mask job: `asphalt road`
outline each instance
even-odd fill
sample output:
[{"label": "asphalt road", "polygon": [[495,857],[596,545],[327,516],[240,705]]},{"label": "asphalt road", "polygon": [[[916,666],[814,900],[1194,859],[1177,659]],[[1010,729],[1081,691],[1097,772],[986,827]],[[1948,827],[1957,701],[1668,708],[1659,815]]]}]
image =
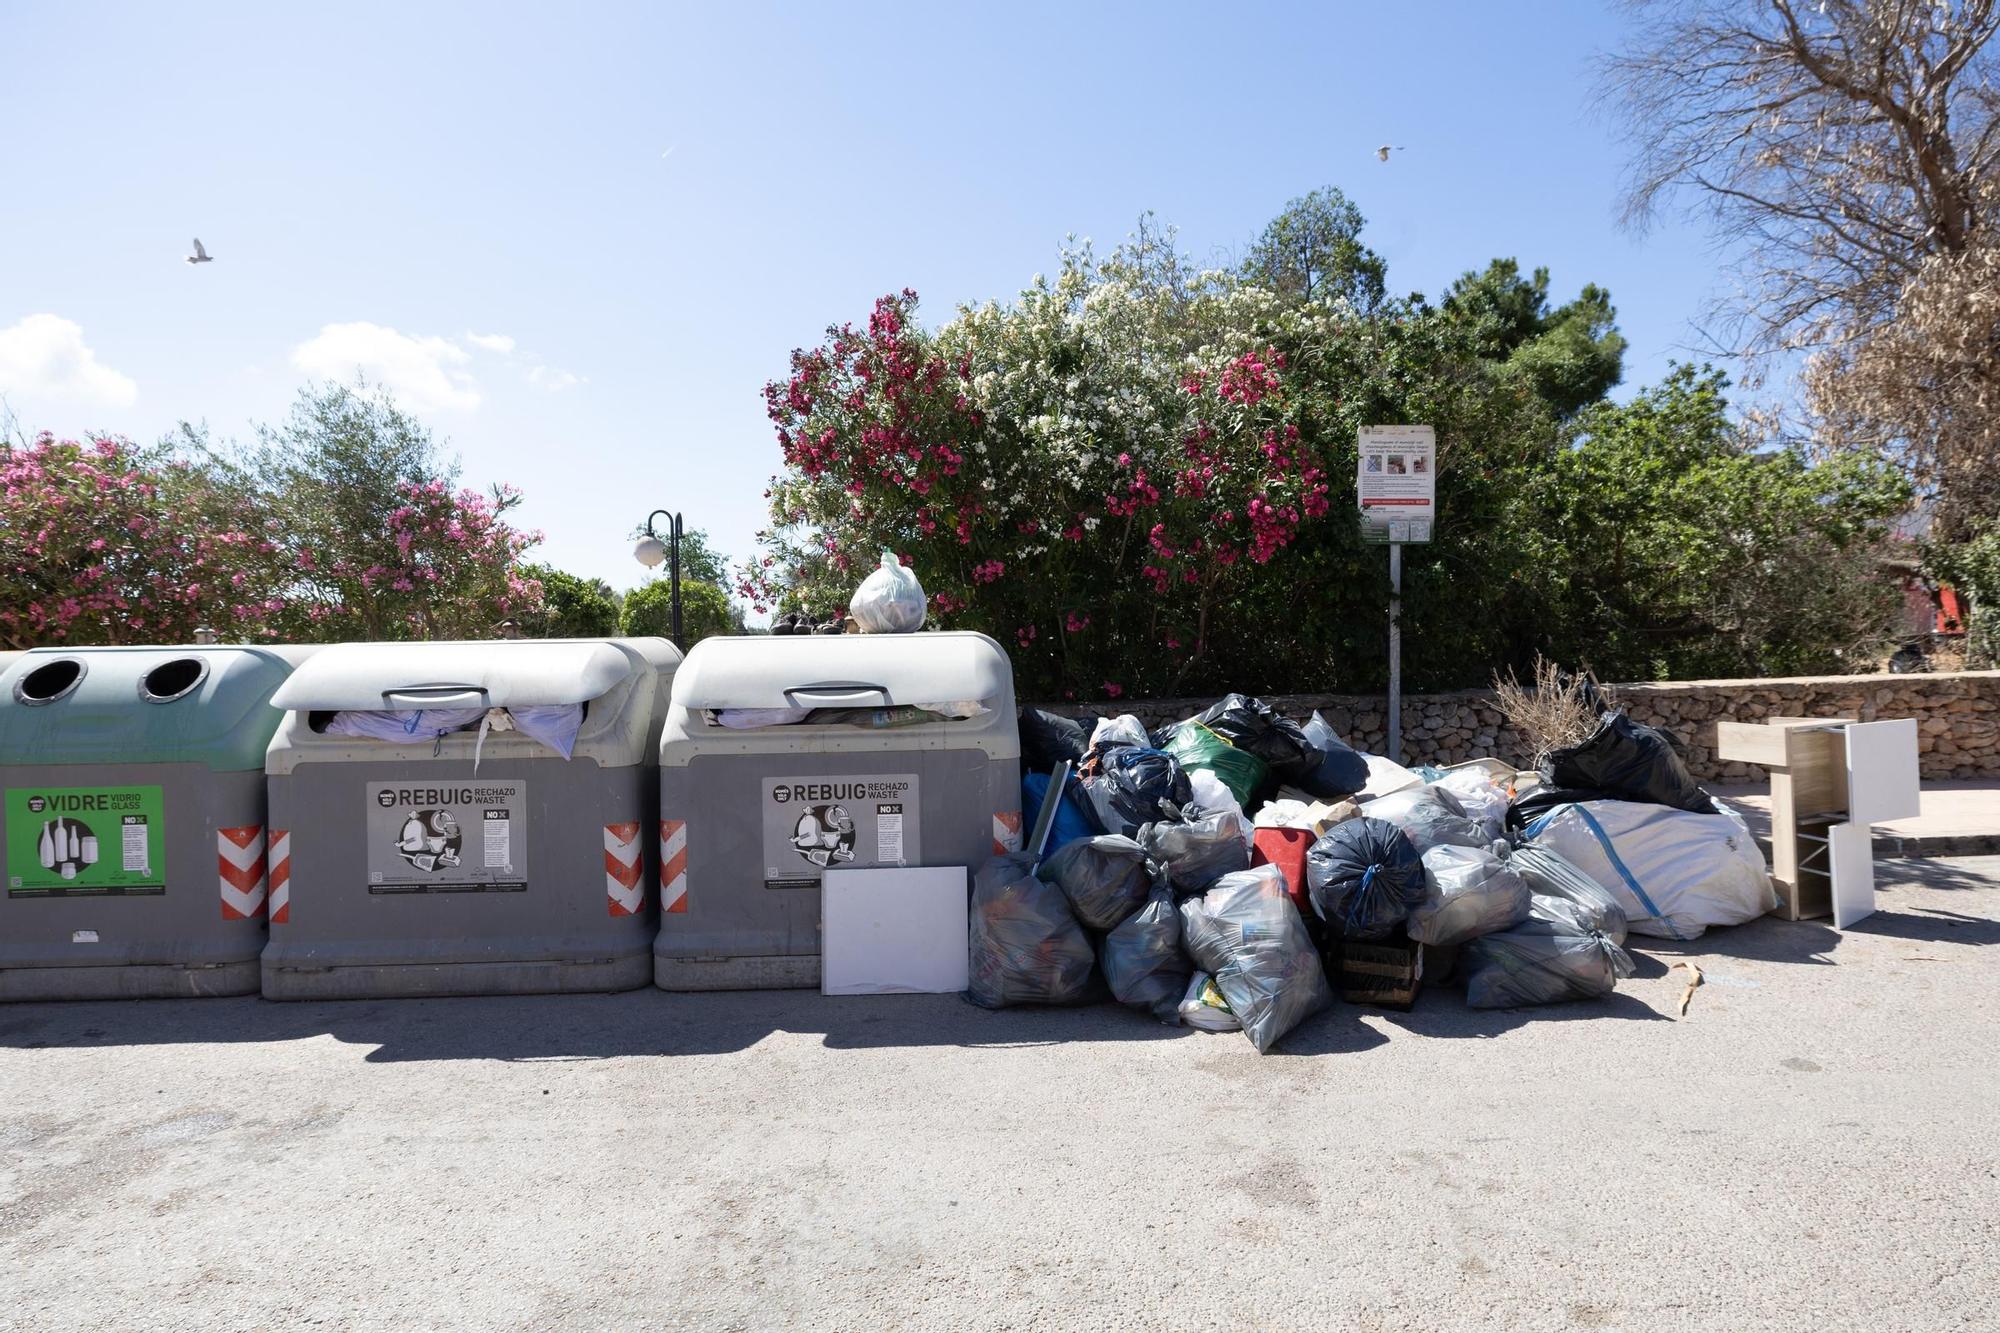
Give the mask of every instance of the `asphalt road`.
[{"label": "asphalt road", "polygon": [[[2000,859],[1886,863],[1880,913],[1848,932],[1768,920],[1676,947],[1643,943],[1639,974],[1608,1001],[1482,1014],[1435,990],[1407,1017],[1340,1006],[1261,1059],[1241,1036],[1180,1032],[1119,1009],[986,1013],[950,996],[825,999],[806,993],[616,996],[286,1005],[243,1000],[0,1007],[0,1328],[122,1328],[1152,1328],[1947,1329],[2000,1328]],[[1707,971],[1686,1018],[1676,1018],[1682,949]]]}]

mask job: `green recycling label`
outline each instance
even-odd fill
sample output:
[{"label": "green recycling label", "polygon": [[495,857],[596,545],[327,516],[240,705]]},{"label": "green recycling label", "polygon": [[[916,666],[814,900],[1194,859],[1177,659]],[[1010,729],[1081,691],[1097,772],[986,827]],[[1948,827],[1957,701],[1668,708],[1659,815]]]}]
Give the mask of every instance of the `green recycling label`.
[{"label": "green recycling label", "polygon": [[5,791],[6,869],[9,897],[142,895],[164,893],[165,852],[162,787],[156,786],[9,789]]}]

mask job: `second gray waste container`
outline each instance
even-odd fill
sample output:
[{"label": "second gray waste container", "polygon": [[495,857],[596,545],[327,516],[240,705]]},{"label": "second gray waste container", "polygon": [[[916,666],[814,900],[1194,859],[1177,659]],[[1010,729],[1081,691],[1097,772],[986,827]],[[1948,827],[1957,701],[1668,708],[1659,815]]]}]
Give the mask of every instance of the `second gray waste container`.
[{"label": "second gray waste container", "polygon": [[0,666],[0,835],[6,858],[5,897],[0,899],[0,998],[34,1000],[240,995],[258,991],[266,896],[264,750],[282,715],[269,704],[274,691],[311,649],[203,646],[37,649]]},{"label": "second gray waste container", "polygon": [[[1019,848],[1020,835],[1019,739],[1010,663],[998,643],[976,632],[885,635],[708,638],[695,646],[674,682],[661,754],[662,917],[656,952],[656,983],[669,990],[807,987],[820,984],[821,874],[829,866],[979,866],[1000,848]],[[974,715],[908,725],[905,707],[952,706]]]},{"label": "second gray waste container", "polygon": [[[271,942],[263,954],[263,993],[271,1000],[633,989],[649,981],[657,904],[649,892],[661,680],[675,672],[681,654],[664,639],[342,644],[322,651],[275,699],[288,713],[268,752],[273,885]],[[523,724],[539,710],[580,705],[584,711],[569,759],[520,730],[437,730],[488,710],[511,710]],[[383,720],[415,721],[405,741]],[[389,730],[391,740],[344,732]]]}]

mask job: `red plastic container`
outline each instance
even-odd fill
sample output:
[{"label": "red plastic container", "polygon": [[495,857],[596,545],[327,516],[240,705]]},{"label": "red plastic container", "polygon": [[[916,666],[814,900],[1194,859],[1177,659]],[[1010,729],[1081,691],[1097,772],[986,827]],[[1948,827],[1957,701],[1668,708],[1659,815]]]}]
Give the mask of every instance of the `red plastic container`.
[{"label": "red plastic container", "polygon": [[1315,840],[1315,835],[1308,829],[1272,827],[1260,827],[1253,830],[1253,865],[1273,864],[1280,870],[1294,904],[1310,924],[1313,920],[1309,898],[1306,865],[1307,853]]}]

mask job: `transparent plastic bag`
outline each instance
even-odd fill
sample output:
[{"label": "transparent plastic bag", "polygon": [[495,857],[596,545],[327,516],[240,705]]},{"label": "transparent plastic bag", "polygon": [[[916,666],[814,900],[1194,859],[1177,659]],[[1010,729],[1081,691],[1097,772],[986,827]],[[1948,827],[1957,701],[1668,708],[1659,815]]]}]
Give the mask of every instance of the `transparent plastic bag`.
[{"label": "transparent plastic bag", "polygon": [[1134,839],[1118,835],[1101,835],[1069,842],[1048,855],[1037,872],[1043,880],[1059,888],[1079,922],[1094,930],[1111,930],[1145,904],[1151,886],[1146,853]]},{"label": "transparent plastic bag", "polygon": [[1013,854],[990,859],[976,874],[970,914],[968,999],[989,1009],[1025,1004],[1077,1004],[1095,1001],[1102,993],[1094,983],[1095,958],[1089,939],[1072,914],[1061,890],[1036,878],[1032,857]]},{"label": "transparent plastic bag", "polygon": [[1490,840],[1504,837],[1509,799],[1508,791],[1496,782],[1488,772],[1476,767],[1456,769],[1447,773],[1434,785],[1437,789],[1451,793],[1467,817],[1477,822]]},{"label": "transparent plastic bag", "polygon": [[926,595],[914,572],[901,564],[894,552],[883,550],[879,567],[863,580],[850,601],[849,612],[863,633],[911,633],[922,629],[927,613]]},{"label": "transparent plastic bag", "polygon": [[1112,994],[1119,1002],[1148,1011],[1161,1022],[1179,1023],[1179,1008],[1192,968],[1181,946],[1182,924],[1164,879],[1157,880],[1145,905],[1105,935],[1099,953],[1100,964]]},{"label": "transparent plastic bag", "polygon": [[1238,808],[1211,812],[1190,808],[1186,822],[1157,822],[1143,827],[1137,839],[1147,854],[1165,870],[1175,894],[1183,897],[1201,891],[1223,875],[1250,868],[1249,844],[1244,837],[1248,823]]},{"label": "transparent plastic bag", "polygon": [[1488,851],[1447,845],[1432,848],[1421,856],[1427,884],[1426,898],[1410,912],[1406,931],[1412,940],[1441,947],[1465,943],[1478,937],[1515,926],[1527,917],[1532,903],[1529,885],[1497,856]]},{"label": "transparent plastic bag", "polygon": [[1402,829],[1420,855],[1434,846],[1447,845],[1480,848],[1488,846],[1497,834],[1491,834],[1477,821],[1467,817],[1456,796],[1433,785],[1405,790],[1372,800],[1361,806],[1365,817],[1387,821]]},{"label": "transparent plastic bag", "polygon": [[1545,1004],[1600,997],[1612,992],[1618,979],[1631,976],[1635,967],[1629,955],[1603,933],[1589,928],[1580,909],[1567,900],[1535,895],[1528,919],[1511,929],[1481,937],[1466,944],[1459,956],[1459,969],[1467,980],[1467,1006],[1482,1009]]},{"label": "transparent plastic bag", "polygon": [[1625,942],[1628,928],[1626,913],[1610,891],[1552,848],[1531,845],[1514,850],[1506,862],[1535,894],[1566,899],[1579,909],[1586,923],[1620,945]]},{"label": "transparent plastic bag", "polygon": [[1224,876],[1203,895],[1180,904],[1185,946],[1198,965],[1209,972],[1247,1036],[1260,1052],[1267,1052],[1303,1020],[1332,1004],[1332,992],[1304,923],[1287,892],[1282,874],[1271,865]]}]

